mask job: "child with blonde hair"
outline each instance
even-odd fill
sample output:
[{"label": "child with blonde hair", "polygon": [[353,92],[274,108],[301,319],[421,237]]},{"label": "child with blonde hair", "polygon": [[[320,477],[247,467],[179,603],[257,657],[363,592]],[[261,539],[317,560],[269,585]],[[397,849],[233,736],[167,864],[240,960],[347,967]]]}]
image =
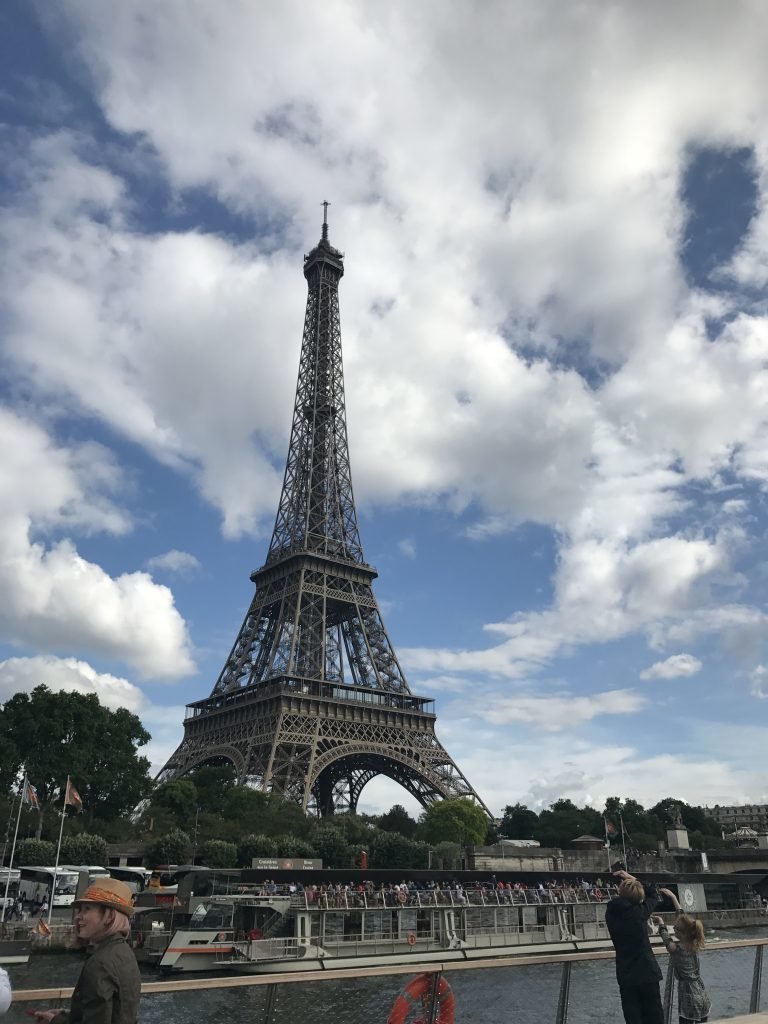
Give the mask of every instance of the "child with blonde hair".
[{"label": "child with blonde hair", "polygon": [[659,891],[671,900],[677,914],[674,924],[674,934],[670,933],[661,915],[654,915],[651,920],[659,926],[659,934],[670,955],[670,961],[678,986],[678,1008],[680,1024],[696,1024],[707,1021],[711,1005],[711,1001],[700,976],[699,953],[705,946],[705,936],[702,922],[684,913],[676,895],[668,888]]}]

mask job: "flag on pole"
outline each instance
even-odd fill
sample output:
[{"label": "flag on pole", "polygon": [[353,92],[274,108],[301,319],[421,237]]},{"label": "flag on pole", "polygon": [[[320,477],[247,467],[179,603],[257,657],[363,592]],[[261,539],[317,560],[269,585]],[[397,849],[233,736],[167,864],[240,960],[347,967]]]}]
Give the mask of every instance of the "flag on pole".
[{"label": "flag on pole", "polygon": [[51,935],[51,929],[46,921],[41,917],[38,922],[36,930],[41,936],[48,937]]},{"label": "flag on pole", "polygon": [[83,801],[78,791],[68,778],[65,793],[64,805],[69,805],[74,807],[79,814],[83,809]]},{"label": "flag on pole", "polygon": [[618,830],[616,826],[608,819],[604,817],[606,835],[609,836],[618,835]]},{"label": "flag on pole", "polygon": [[22,793],[22,801],[28,805],[32,809],[40,810],[40,806],[39,801],[35,787],[25,778]]}]

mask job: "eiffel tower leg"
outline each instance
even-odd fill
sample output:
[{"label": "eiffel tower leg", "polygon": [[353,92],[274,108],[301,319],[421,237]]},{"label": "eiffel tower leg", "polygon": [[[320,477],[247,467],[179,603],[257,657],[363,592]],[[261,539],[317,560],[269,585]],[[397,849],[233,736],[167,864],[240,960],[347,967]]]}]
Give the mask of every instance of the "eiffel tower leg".
[{"label": "eiffel tower leg", "polygon": [[316,791],[317,793],[317,803],[318,813],[320,817],[332,816],[335,810],[333,795],[333,781],[331,777],[326,775],[318,780]]}]

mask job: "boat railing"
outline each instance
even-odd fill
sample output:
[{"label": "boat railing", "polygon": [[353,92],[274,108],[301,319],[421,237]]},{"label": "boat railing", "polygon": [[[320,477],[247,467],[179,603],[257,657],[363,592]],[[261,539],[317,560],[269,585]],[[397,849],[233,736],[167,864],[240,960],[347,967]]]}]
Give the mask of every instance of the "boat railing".
[{"label": "boat railing", "polygon": [[[569,1006],[588,997],[592,1011],[594,998],[594,968],[597,961],[613,961],[614,951],[599,950],[546,953],[541,951],[510,957],[490,958],[465,949],[465,958],[455,962],[437,960],[409,964],[345,967],[332,970],[307,971],[300,969],[284,974],[267,973],[142,983],[142,1000],[172,993],[179,1019],[205,1019],[200,1010],[219,1010],[228,989],[242,990],[235,1004],[247,1007],[247,1016],[235,1017],[257,1024],[273,1024],[286,1020],[285,1005],[297,1006],[306,1016],[296,1015],[291,1019],[306,1019],[307,1007],[312,1007],[311,1019],[318,1024],[356,1024],[362,1019],[384,1019],[387,1009],[401,988],[414,982],[417,974],[428,1005],[427,1020],[439,1019],[437,994],[445,980],[454,988],[457,1010],[465,1014],[478,989],[463,982],[468,972],[483,971],[482,988],[489,992],[496,976],[502,984],[509,1020],[515,1019],[515,992],[525,989],[513,982],[503,984],[511,971],[523,968],[530,978],[539,969],[550,998],[537,1000],[536,1019],[567,1024]],[[703,950],[704,970],[708,956],[726,954],[741,962],[737,992],[728,998],[727,1012],[748,1013],[749,1017],[732,1017],[729,1024],[767,1024],[768,1014],[760,1013],[763,954],[768,939],[747,939],[721,942]],[[72,996],[72,988],[14,990],[14,1003],[55,1009]],[[667,968],[664,989],[664,1022],[671,1023],[674,1006],[674,972]],[[666,961],[667,951],[662,947],[654,949],[655,954]],[[290,949],[289,940],[269,940]],[[740,955],[753,951],[752,965]],[[560,966],[560,978],[553,977],[552,968]],[[331,985],[321,994],[315,986]],[[614,989],[616,1008],[618,1012],[618,992]]]},{"label": "boat railing", "polygon": [[333,892],[308,889],[291,896],[291,908],[307,910],[374,910],[411,908],[490,907],[529,906],[536,907],[548,905],[604,904],[616,895],[616,888],[590,889],[557,887],[538,889],[463,889],[441,888],[428,889],[404,888],[389,890],[370,890],[347,887]]},{"label": "boat railing", "polygon": [[246,959],[251,961],[268,960],[285,960],[298,959],[305,956],[307,952],[307,943],[294,937],[276,937],[272,938],[259,939],[236,943],[234,950],[234,957],[229,951],[221,953],[216,959],[223,962]]}]

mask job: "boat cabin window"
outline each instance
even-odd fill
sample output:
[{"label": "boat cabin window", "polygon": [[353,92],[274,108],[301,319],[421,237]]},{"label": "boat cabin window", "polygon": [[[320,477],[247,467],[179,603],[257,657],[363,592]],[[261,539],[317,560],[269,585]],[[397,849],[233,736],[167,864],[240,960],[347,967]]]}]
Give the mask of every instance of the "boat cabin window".
[{"label": "boat cabin window", "polygon": [[201,904],[195,910],[190,920],[190,929],[230,929],[232,925],[233,907],[228,904],[217,904],[209,905]]}]

